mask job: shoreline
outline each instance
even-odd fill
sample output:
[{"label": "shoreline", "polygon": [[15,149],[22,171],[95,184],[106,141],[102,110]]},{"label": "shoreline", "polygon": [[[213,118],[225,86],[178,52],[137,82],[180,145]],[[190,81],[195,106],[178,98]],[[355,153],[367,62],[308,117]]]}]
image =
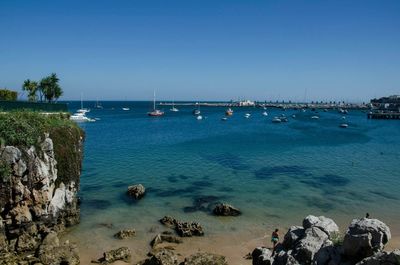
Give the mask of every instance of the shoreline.
[{"label": "shoreline", "polygon": [[[172,248],[182,262],[186,257],[198,252],[206,252],[225,256],[229,265],[252,265],[252,259],[246,259],[245,256],[253,251],[256,247],[263,246],[268,248],[272,248],[269,232],[261,229],[256,229],[251,231],[234,231],[224,234],[206,234],[201,237],[189,237],[181,238],[184,242],[180,244],[168,243],[163,243],[159,245],[154,249],[164,248],[162,247]],[[82,264],[91,264],[91,261],[100,258],[103,252],[120,247],[128,247],[132,252],[132,256],[131,263],[135,264],[147,258],[147,254],[153,250],[150,245],[151,240],[162,231],[159,230],[154,232],[147,232],[128,239],[120,240],[100,235],[101,239],[95,236],[90,240],[96,242],[96,244],[86,244],[78,243],[79,239],[68,232],[62,237],[62,241],[68,240],[73,243],[77,244],[80,258]],[[400,234],[394,231],[393,236],[384,249],[388,251],[392,251],[400,246]],[[289,228],[286,227],[279,227],[280,233],[280,243]],[[124,262],[118,261],[113,264],[127,264]],[[163,231],[169,230],[166,226]],[[342,235],[346,232],[341,230]]]}]

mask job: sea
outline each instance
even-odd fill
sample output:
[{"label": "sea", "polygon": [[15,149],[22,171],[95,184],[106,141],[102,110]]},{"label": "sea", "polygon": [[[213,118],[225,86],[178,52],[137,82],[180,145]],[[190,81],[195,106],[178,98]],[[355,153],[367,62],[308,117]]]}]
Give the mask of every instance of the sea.
[{"label": "sea", "polygon": [[[263,116],[260,108],[233,108],[234,114],[226,120],[222,120],[226,107],[200,107],[203,120],[197,120],[192,113],[194,106],[178,106],[180,112],[170,112],[170,106],[159,106],[166,114],[161,117],[149,117],[146,113],[152,109],[152,102],[126,101],[109,101],[101,102],[103,109],[94,109],[94,101],[82,103],[92,110],[86,115],[97,120],[93,122],[80,124],[86,134],[84,146],[84,159],[80,185],[81,211],[81,223],[70,230],[68,239],[77,242],[82,253],[90,253],[91,258],[105,249],[131,243],[138,258],[149,250],[149,243],[154,235],[166,229],[159,224],[159,219],[167,215],[182,221],[197,221],[204,227],[205,236],[201,239],[191,239],[191,247],[199,243],[199,249],[208,245],[213,249],[224,244],[233,246],[244,255],[254,242],[269,242],[262,237],[278,227],[283,235],[285,230],[292,225],[301,225],[303,218],[309,214],[326,216],[335,220],[343,233],[352,219],[363,217],[368,212],[372,218],[378,218],[391,227],[393,237],[400,237],[400,122],[396,120],[369,120],[365,112],[353,110],[344,115],[335,110],[324,111],[267,109],[268,116]],[[242,215],[235,217],[216,217],[212,215],[213,206],[220,202],[228,203],[242,210]],[[146,187],[146,195],[141,201],[135,201],[126,195],[128,186],[141,183]],[[134,228],[138,232],[136,237],[123,243],[113,238],[113,234],[124,228]],[[273,123],[272,118],[285,114],[289,122]],[[72,113],[80,107],[80,102],[69,102],[69,108]],[[339,128],[341,123],[347,123],[349,128]],[[245,118],[246,113],[252,114],[249,118]]]}]

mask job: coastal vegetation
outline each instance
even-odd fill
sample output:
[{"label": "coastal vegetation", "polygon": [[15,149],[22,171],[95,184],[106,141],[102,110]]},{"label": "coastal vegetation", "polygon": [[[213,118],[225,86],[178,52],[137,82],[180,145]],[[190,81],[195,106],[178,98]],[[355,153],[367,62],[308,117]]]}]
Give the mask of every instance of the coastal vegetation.
[{"label": "coastal vegetation", "polygon": [[59,79],[56,74],[57,73],[53,73],[41,79],[39,82],[30,80],[30,79],[25,80],[21,88],[28,93],[28,100],[32,102],[37,102],[39,98],[40,102],[44,100],[49,103],[57,101],[62,95],[63,91],[59,83]]},{"label": "coastal vegetation", "polygon": [[10,101],[14,101],[17,100],[18,93],[16,91],[12,91],[7,89],[0,89],[0,100]]}]

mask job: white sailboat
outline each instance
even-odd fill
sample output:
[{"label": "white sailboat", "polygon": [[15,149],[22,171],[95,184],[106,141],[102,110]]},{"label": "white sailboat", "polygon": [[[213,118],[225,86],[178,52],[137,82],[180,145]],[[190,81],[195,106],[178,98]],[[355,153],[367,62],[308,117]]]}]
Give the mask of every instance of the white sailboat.
[{"label": "white sailboat", "polygon": [[160,110],[156,109],[155,97],[156,98],[155,92],[154,90],[153,97],[153,111],[149,112],[148,111],[148,116],[156,117],[163,116],[164,114],[164,112]]},{"label": "white sailboat", "polygon": [[76,111],[79,113],[85,113],[83,114],[90,112],[90,109],[84,108],[83,107],[83,97],[81,93],[81,108]]},{"label": "white sailboat", "polygon": [[174,100],[172,103],[172,108],[169,110],[173,112],[177,112],[180,110],[176,108],[174,104]]}]

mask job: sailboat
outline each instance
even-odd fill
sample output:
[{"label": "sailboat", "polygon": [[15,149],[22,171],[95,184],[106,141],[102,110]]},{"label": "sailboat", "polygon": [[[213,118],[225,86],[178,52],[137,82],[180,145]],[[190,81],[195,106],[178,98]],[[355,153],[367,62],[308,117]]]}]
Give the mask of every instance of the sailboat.
[{"label": "sailboat", "polygon": [[83,108],[83,97],[81,93],[81,108],[76,111],[79,113],[84,113],[84,114],[91,111],[89,110],[91,109]]},{"label": "sailboat", "polygon": [[169,110],[173,112],[177,112],[180,110],[176,108],[175,109],[174,100],[172,103],[172,108]]},{"label": "sailboat", "polygon": [[102,107],[101,102],[100,104],[97,98],[96,101],[96,105],[95,103],[94,108],[99,109],[103,109],[103,105]]},{"label": "sailboat", "polygon": [[197,108],[192,111],[192,114],[196,116],[201,114],[200,107],[199,103],[197,102],[196,101]]},{"label": "sailboat", "polygon": [[153,101],[153,111],[149,112],[148,111],[148,115],[154,117],[163,116],[164,114],[164,112],[160,110],[156,109],[155,96],[155,92],[154,90]]}]

